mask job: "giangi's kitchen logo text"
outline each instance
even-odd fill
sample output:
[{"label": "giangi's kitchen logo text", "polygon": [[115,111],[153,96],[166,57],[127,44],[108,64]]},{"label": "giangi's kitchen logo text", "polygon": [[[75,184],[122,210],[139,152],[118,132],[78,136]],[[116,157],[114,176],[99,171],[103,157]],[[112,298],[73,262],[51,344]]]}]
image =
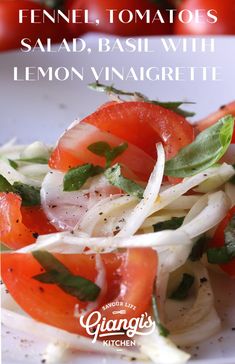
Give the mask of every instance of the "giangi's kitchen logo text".
[{"label": "giangi's kitchen logo text", "polygon": [[92,341],[94,343],[99,339],[103,341],[103,346],[135,346],[135,340],[133,339],[135,335],[150,335],[155,329],[155,323],[146,311],[139,316],[137,318],[135,312],[136,308],[134,305],[124,302],[113,302],[102,307],[100,311],[93,311],[87,316],[80,316],[80,325],[85,328],[88,335],[93,338]]}]

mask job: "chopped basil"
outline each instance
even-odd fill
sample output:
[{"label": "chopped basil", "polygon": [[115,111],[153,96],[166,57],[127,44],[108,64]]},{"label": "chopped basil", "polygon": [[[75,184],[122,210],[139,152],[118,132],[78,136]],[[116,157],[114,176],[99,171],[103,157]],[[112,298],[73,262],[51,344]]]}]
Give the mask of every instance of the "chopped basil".
[{"label": "chopped basil", "polygon": [[14,160],[8,159],[8,161],[11,167],[15,169],[19,168],[18,167],[18,165]]},{"label": "chopped basil", "polygon": [[0,192],[13,192],[13,188],[12,186],[3,175],[0,175]]},{"label": "chopped basil", "polygon": [[175,230],[181,226],[184,220],[184,217],[173,217],[172,219],[165,221],[157,223],[153,225],[154,232],[165,230]]},{"label": "chopped basil", "polygon": [[169,298],[177,300],[183,300],[187,298],[189,291],[192,286],[194,282],[194,278],[192,275],[185,273],[184,273],[181,281],[179,285]]},{"label": "chopped basil", "polygon": [[46,158],[40,157],[37,157],[33,158],[22,158],[15,160],[18,162],[32,163],[39,164],[48,164],[48,159]]},{"label": "chopped basil", "polygon": [[12,186],[4,176],[0,175],[0,192],[12,192],[19,195],[22,199],[22,205],[27,206],[40,205],[41,201],[40,200],[40,189],[36,187],[32,186],[19,182],[14,182]]},{"label": "chopped basil", "polygon": [[140,199],[143,198],[144,189],[139,185],[133,181],[122,176],[121,172],[121,168],[119,164],[117,164],[112,167],[108,168],[104,173],[105,176],[109,182],[111,184],[121,189],[130,195],[134,196]]},{"label": "chopped basil", "polygon": [[7,251],[11,251],[11,249],[2,243],[0,241],[0,252]]},{"label": "chopped basil", "polygon": [[12,186],[13,188],[13,192],[19,195],[22,199],[22,205],[27,206],[41,205],[40,194],[40,189],[36,187],[32,186],[19,182],[14,182]]},{"label": "chopped basil", "polygon": [[[169,330],[165,327],[164,327],[160,321],[158,311],[157,302],[155,293],[155,289],[154,290],[153,288],[153,292],[151,300],[152,301],[152,305],[153,315],[155,323],[160,335],[166,337],[170,334]],[[155,288],[155,284],[154,283],[154,288]]]},{"label": "chopped basil", "polygon": [[63,187],[64,191],[74,191],[78,190],[84,185],[88,178],[92,177],[99,174],[103,172],[103,168],[99,166],[95,166],[92,164],[88,163],[78,167],[72,168],[65,174],[63,182]]},{"label": "chopped basil", "polygon": [[98,296],[100,292],[100,288],[96,284],[89,280],[80,276],[75,275],[66,267],[53,255],[46,251],[39,251],[41,250],[32,252],[33,257],[36,259],[45,270],[45,273],[40,274],[32,277],[34,279],[45,284],[55,284],[59,286],[63,291],[77,298],[82,301],[95,301]]},{"label": "chopped basil", "polygon": [[113,85],[109,86],[99,83],[97,80],[97,82],[89,84],[88,87],[92,89],[100,92],[104,92],[108,94],[112,94],[120,96],[130,96],[135,97],[139,100],[145,102],[154,104],[173,111],[176,113],[185,117],[190,117],[195,115],[195,113],[194,112],[190,112],[180,109],[180,106],[184,104],[195,104],[192,102],[181,102],[183,101],[175,102],[162,102],[154,100],[149,100],[146,96],[139,92],[129,92],[123,91],[112,86]]},{"label": "chopped basil", "polygon": [[211,248],[207,250],[207,258],[209,263],[214,264],[222,264],[230,262],[230,261],[232,258],[228,252],[227,247],[223,246],[224,247],[216,248]]},{"label": "chopped basil", "polygon": [[106,142],[102,141],[99,141],[88,146],[87,149],[93,153],[94,154],[105,157],[106,159],[106,161],[105,168],[109,168],[111,166],[111,162],[121,154],[128,148],[128,144],[127,143],[123,143],[113,148]]},{"label": "chopped basil", "polygon": [[207,258],[209,263],[214,264],[222,264],[230,262],[231,260],[235,258],[235,215],[234,215],[229,222],[224,232],[224,246],[216,248],[211,248],[207,250]]},{"label": "chopped basil", "polygon": [[200,259],[206,251],[209,243],[210,239],[204,235],[198,239],[193,246],[191,252],[189,256],[189,258],[191,261],[195,261],[200,260]]},{"label": "chopped basil", "polygon": [[165,175],[176,177],[185,177],[194,175],[212,166],[222,158],[231,142],[234,124],[234,119],[232,116],[228,115],[210,127],[201,132],[193,142],[180,150],[178,154],[173,158],[167,161],[165,165]]}]

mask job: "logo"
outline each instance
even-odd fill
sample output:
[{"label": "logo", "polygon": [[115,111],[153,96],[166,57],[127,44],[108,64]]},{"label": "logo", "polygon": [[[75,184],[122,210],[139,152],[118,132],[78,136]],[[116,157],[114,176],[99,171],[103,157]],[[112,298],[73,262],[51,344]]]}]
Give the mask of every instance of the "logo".
[{"label": "logo", "polygon": [[135,335],[150,335],[155,329],[155,323],[146,311],[139,316],[135,315],[136,306],[126,302],[113,302],[103,306],[99,311],[94,311],[87,315],[80,316],[80,324],[86,331],[89,336],[92,337],[92,343],[96,343],[97,340],[102,340],[104,346],[113,346],[118,347],[125,346],[135,346],[136,344],[134,338]]}]

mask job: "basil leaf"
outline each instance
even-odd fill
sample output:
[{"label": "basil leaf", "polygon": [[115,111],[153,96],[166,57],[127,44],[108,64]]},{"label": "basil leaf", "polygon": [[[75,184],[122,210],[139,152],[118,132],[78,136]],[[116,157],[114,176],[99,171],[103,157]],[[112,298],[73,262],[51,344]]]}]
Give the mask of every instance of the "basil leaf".
[{"label": "basil leaf", "polygon": [[70,272],[54,255],[46,251],[39,250],[37,251],[33,251],[32,254],[35,259],[36,259],[45,270],[46,272],[51,271],[60,273],[64,275],[66,275],[70,273]]},{"label": "basil leaf", "polygon": [[49,159],[40,157],[36,157],[34,158],[23,158],[17,159],[17,161],[22,162],[28,163],[43,164],[48,164],[48,160]]},{"label": "basil leaf", "polygon": [[9,182],[8,182],[6,178],[1,175],[0,176],[0,192],[12,192],[19,195],[21,197],[23,206],[30,206],[39,205],[41,204],[40,197],[40,189],[20,182],[14,182],[12,186]]},{"label": "basil leaf", "polygon": [[165,175],[176,177],[185,177],[194,175],[214,165],[225,153],[231,141],[233,132],[234,122],[234,118],[230,115],[221,119],[216,123],[199,134],[194,142],[183,148],[179,152],[175,157],[167,161],[165,165]]},{"label": "basil leaf", "polygon": [[122,176],[121,172],[121,168],[119,164],[117,164],[112,167],[108,168],[104,173],[105,176],[109,182],[111,184],[121,189],[127,193],[140,199],[143,198],[144,189],[136,183],[133,181],[126,178]]},{"label": "basil leaf", "polygon": [[194,112],[190,112],[180,109],[180,106],[184,104],[195,104],[192,102],[184,102],[180,101],[174,102],[162,102],[148,99],[146,96],[139,92],[127,92],[116,88],[112,86],[113,85],[109,86],[99,83],[97,80],[95,83],[92,83],[88,85],[88,87],[95,91],[104,92],[108,94],[108,95],[112,94],[122,96],[128,96],[135,97],[139,100],[145,102],[154,104],[173,111],[178,114],[183,116],[186,117],[194,116],[195,114]]},{"label": "basil leaf", "polygon": [[30,206],[39,205],[41,204],[40,195],[40,189],[36,187],[32,186],[19,182],[14,182],[12,186],[13,190],[13,192],[19,195],[22,199],[22,205],[25,206]]},{"label": "basil leaf", "polygon": [[74,191],[78,190],[84,185],[88,178],[99,174],[103,172],[103,168],[99,166],[95,166],[92,164],[88,163],[78,167],[72,168],[65,174],[63,182],[63,187],[64,191]]},{"label": "basil leaf", "polygon": [[207,258],[209,263],[214,264],[222,264],[227,263],[234,259],[235,257],[235,215],[233,215],[226,228],[225,227],[224,236],[224,246],[216,248],[211,248],[207,250]]},{"label": "basil leaf", "polygon": [[6,251],[10,251],[13,249],[11,249],[7,246],[0,242],[0,252]]},{"label": "basil leaf", "polygon": [[100,287],[96,285],[96,284],[89,280],[79,276],[73,276],[71,275],[64,278],[63,283],[59,285],[60,288],[67,293],[76,297],[80,300],[83,301],[95,301],[98,296],[100,292]]},{"label": "basil leaf", "polygon": [[229,254],[232,258],[235,257],[235,215],[233,215],[232,219],[231,219],[226,228],[224,233],[225,235],[225,245],[227,248]]},{"label": "basil leaf", "polygon": [[106,159],[106,163],[105,167],[108,168],[111,166],[111,162],[121,154],[128,148],[128,144],[127,143],[123,143],[113,148],[106,142],[105,142],[102,141],[91,144],[86,148],[94,154],[105,157]]},{"label": "basil leaf", "polygon": [[56,284],[61,289],[65,292],[77,298],[82,301],[95,301],[98,296],[100,292],[100,288],[96,284],[89,280],[83,277],[74,275],[70,270],[61,263],[55,256],[50,253],[46,251],[36,251],[32,252],[33,256],[40,264],[45,270],[47,272],[31,277],[34,279],[45,284]]},{"label": "basil leaf", "polygon": [[14,182],[12,186],[4,176],[0,175],[0,192],[12,192],[19,195],[21,197],[22,201],[22,205],[27,206],[39,205],[41,204],[40,197],[40,189],[20,182]]},{"label": "basil leaf", "polygon": [[169,298],[177,300],[183,300],[186,298],[187,298],[189,291],[192,286],[194,282],[194,278],[192,275],[185,273],[184,273],[181,281],[179,285],[175,291],[173,292]]},{"label": "basil leaf", "polygon": [[118,157],[120,155],[128,148],[128,144],[127,143],[123,143],[113,148],[109,151],[106,154],[106,168],[109,167],[110,167],[112,161]]},{"label": "basil leaf", "polygon": [[[158,312],[156,296],[154,293],[154,291],[153,289],[153,293],[151,298],[152,304],[153,315],[155,323],[160,335],[164,337],[166,337],[170,334],[169,330],[165,327],[164,327],[160,321]],[[155,288],[155,285],[154,286]]]},{"label": "basil leaf", "polygon": [[92,144],[87,147],[88,150],[92,152],[92,153],[97,155],[106,157],[106,153],[110,151],[111,149],[110,145],[106,142],[101,141]]},{"label": "basil leaf", "polygon": [[210,240],[209,238],[204,235],[196,241],[192,248],[191,252],[189,256],[189,258],[191,261],[195,261],[200,260],[200,259],[207,250],[208,244]]},{"label": "basil leaf", "polygon": [[184,219],[184,217],[173,217],[172,219],[165,221],[157,223],[153,225],[154,232],[165,230],[175,230],[180,227],[183,223]]},{"label": "basil leaf", "polygon": [[0,192],[13,192],[13,190],[12,186],[7,180],[4,176],[0,175]]},{"label": "basil leaf", "polygon": [[8,161],[11,167],[15,169],[19,168],[18,167],[18,165],[14,160],[8,159]]},{"label": "basil leaf", "polygon": [[209,263],[214,264],[222,264],[230,262],[232,258],[228,252],[227,247],[223,246],[224,247],[216,248],[211,248],[207,250],[207,259]]}]

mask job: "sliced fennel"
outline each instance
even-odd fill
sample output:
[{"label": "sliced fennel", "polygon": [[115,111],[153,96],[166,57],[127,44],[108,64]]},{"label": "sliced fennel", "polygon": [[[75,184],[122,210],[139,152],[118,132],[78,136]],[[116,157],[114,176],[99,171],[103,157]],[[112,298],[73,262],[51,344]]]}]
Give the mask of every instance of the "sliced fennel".
[{"label": "sliced fennel", "polygon": [[136,233],[136,232],[140,227],[143,223],[146,217],[148,216],[157,197],[161,186],[163,177],[165,160],[165,155],[163,146],[159,143],[157,146],[157,162],[150,177],[147,185],[144,191],[143,198],[139,203],[133,210],[130,215],[127,222],[118,234],[119,237],[131,236]]}]

